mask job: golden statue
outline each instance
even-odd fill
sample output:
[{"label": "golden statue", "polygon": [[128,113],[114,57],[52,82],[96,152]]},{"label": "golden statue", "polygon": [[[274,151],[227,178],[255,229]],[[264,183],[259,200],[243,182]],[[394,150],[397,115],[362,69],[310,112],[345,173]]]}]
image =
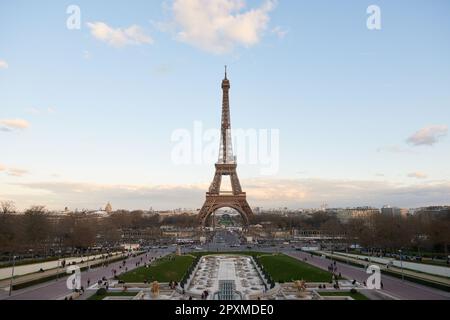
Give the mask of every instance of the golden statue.
[{"label": "golden statue", "polygon": [[298,291],[303,292],[305,292],[307,288],[306,285],[306,281],[302,280],[298,280],[294,282],[294,286],[296,287]]},{"label": "golden statue", "polygon": [[158,282],[159,281],[154,281],[151,285],[151,292],[153,297],[156,298],[159,296],[160,292],[160,286]]}]

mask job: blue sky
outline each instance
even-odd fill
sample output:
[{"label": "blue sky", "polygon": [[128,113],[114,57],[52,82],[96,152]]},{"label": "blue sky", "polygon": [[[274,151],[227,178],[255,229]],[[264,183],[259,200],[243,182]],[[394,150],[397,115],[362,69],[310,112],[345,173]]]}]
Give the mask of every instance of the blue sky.
[{"label": "blue sky", "polygon": [[[323,202],[333,206],[380,205],[389,204],[407,207],[447,203],[450,195],[450,142],[447,134],[450,121],[450,4],[446,1],[250,1],[230,0],[118,1],[0,1],[0,200],[14,200],[20,209],[38,203],[53,208],[98,208],[110,200],[115,208],[153,208],[200,207],[214,172],[212,163],[175,165],[170,157],[174,146],[170,136],[177,128],[192,130],[195,121],[201,121],[206,130],[220,125],[221,88],[224,64],[230,66],[232,126],[236,128],[278,129],[280,133],[279,171],[272,176],[261,175],[261,165],[240,163],[238,171],[252,206],[319,207]],[[67,6],[77,4],[81,11],[81,29],[69,30],[66,26]],[[368,5],[377,5],[381,10],[381,30],[369,30],[366,26]]]}]

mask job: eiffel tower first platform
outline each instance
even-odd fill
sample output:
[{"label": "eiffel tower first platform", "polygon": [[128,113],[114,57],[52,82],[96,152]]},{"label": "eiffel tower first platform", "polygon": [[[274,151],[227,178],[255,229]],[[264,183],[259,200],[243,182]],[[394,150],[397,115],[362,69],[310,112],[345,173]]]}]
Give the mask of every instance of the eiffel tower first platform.
[{"label": "eiffel tower first platform", "polygon": [[[236,158],[233,153],[231,134],[231,126],[229,100],[230,81],[227,78],[227,71],[225,66],[225,78],[222,82],[223,97],[222,108],[221,136],[219,156],[219,160],[215,165],[216,170],[214,178],[209,190],[206,194],[206,200],[198,215],[199,222],[204,227],[209,216],[213,214],[218,209],[226,207],[234,209],[240,213],[243,219],[245,225],[249,225],[249,219],[254,215],[246,199],[246,193],[242,191],[236,169],[237,167]],[[221,192],[222,176],[230,176],[232,192]]]}]

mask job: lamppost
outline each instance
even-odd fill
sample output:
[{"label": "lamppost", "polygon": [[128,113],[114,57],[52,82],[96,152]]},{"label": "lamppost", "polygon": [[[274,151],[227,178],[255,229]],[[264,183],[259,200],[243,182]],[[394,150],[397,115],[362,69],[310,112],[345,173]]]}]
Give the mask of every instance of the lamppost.
[{"label": "lamppost", "polygon": [[403,268],[403,264],[402,260],[403,262],[402,255],[402,250],[399,250],[400,255],[401,269],[402,281],[404,281],[404,275]]},{"label": "lamppost", "polygon": [[57,274],[56,281],[60,280],[59,279],[59,274],[61,263],[61,249],[59,249],[58,254],[57,269]]},{"label": "lamppost", "polygon": [[13,256],[13,263],[11,276],[9,290],[9,296],[11,296],[12,292],[13,283],[14,273],[15,264],[16,256]]}]

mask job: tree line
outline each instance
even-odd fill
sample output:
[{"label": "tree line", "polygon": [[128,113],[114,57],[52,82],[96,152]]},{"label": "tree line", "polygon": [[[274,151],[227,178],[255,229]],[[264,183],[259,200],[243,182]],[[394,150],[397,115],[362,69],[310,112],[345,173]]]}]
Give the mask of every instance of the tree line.
[{"label": "tree line", "polygon": [[[17,253],[55,254],[60,251],[82,251],[95,246],[113,247],[120,243],[123,233],[127,230],[148,231],[153,233],[156,239],[161,236],[160,226],[168,225],[180,228],[195,228],[199,225],[196,216],[183,215],[162,216],[158,214],[147,214],[142,211],[134,211],[118,210],[103,218],[99,218],[86,212],[70,213],[62,216],[53,214],[41,206],[33,206],[20,215],[16,213],[14,203],[5,201],[0,203],[0,254]],[[270,232],[277,230],[319,230],[336,238],[335,242],[345,243],[349,246],[357,244],[366,248],[393,251],[400,249],[408,249],[418,251],[438,251],[447,254],[450,241],[450,212],[435,214],[427,212],[419,212],[412,216],[403,216],[376,214],[367,217],[353,218],[346,221],[339,220],[334,213],[316,212],[310,216],[270,214],[258,214],[251,219],[250,224],[260,224]]]},{"label": "tree line", "polygon": [[357,244],[368,249],[395,252],[401,249],[410,250],[418,252],[425,251],[441,252],[448,256],[448,250],[450,243],[450,211],[445,211],[440,213],[420,212],[410,216],[380,214],[374,214],[364,217],[351,218],[346,221],[339,220],[335,213],[317,212],[309,216],[295,216],[291,215],[285,216],[277,214],[265,214],[255,215],[251,222],[255,224],[260,224],[269,229],[276,229],[319,230],[328,235],[336,238],[335,242],[345,242],[349,247]]},{"label": "tree line", "polygon": [[22,214],[17,214],[13,203],[8,201],[0,202],[0,254],[15,253],[33,253],[41,255],[53,255],[65,251],[73,252],[82,251],[97,246],[113,247],[119,245],[124,230],[153,230],[158,236],[161,225],[171,225],[183,228],[194,227],[198,225],[195,217],[184,215],[162,217],[158,214],[150,215],[145,215],[143,211],[131,211],[119,210],[104,218],[99,218],[86,212],[68,213],[64,215],[56,215],[42,206],[32,206]]}]

